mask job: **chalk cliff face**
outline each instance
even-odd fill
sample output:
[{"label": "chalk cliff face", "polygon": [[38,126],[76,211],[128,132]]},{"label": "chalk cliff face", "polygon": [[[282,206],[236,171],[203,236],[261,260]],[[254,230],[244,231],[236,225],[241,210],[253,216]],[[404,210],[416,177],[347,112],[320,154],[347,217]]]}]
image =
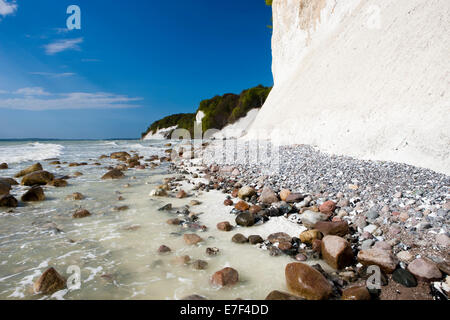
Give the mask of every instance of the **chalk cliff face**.
[{"label": "chalk cliff face", "polygon": [[450,0],[273,0],[273,33],[272,42],[274,87],[251,127],[247,138],[264,138],[269,134],[274,142],[285,144],[301,143],[315,145],[326,152],[349,155],[359,158],[397,161],[424,167],[450,174]]}]

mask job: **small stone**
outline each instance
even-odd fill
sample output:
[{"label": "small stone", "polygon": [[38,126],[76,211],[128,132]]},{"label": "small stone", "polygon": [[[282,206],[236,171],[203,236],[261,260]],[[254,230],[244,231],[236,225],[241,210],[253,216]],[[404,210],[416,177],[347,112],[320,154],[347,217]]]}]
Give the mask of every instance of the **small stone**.
[{"label": "small stone", "polygon": [[336,203],[333,201],[326,201],[319,207],[319,211],[322,213],[329,215],[333,213],[336,208]]},{"label": "small stone", "polygon": [[7,194],[8,195],[4,195],[0,196],[0,207],[15,208],[18,206],[18,202],[17,200],[14,196]]},{"label": "small stone", "polygon": [[4,170],[8,169],[8,164],[6,163],[1,163],[0,166],[0,170]]},{"label": "small stone", "polygon": [[213,256],[217,255],[220,251],[219,249],[214,247],[215,248],[207,248],[206,250],[206,254],[209,256]]},{"label": "small stone", "polygon": [[161,245],[158,250],[158,253],[163,254],[161,253],[166,253],[171,252],[171,249],[168,247],[164,245]]},{"label": "small stone", "polygon": [[248,241],[248,239],[243,235],[239,233],[237,234],[235,234],[232,238],[232,242],[240,244],[247,243]]},{"label": "small stone", "polygon": [[253,245],[263,243],[264,241],[262,237],[258,235],[250,235],[248,238],[249,243]]},{"label": "small stone", "polygon": [[255,215],[259,213],[262,209],[260,206],[256,205],[252,205],[251,207],[250,205],[249,212],[254,215]]},{"label": "small stone", "polygon": [[278,244],[278,248],[283,251],[287,251],[291,249],[292,247],[292,246],[291,242],[281,242]]},{"label": "small stone", "polygon": [[239,275],[238,273],[235,269],[228,267],[218,271],[213,275],[211,280],[214,285],[223,287],[224,286],[232,286],[236,284],[239,280]]},{"label": "small stone", "polygon": [[265,204],[271,204],[275,202],[278,202],[278,197],[274,191],[270,188],[268,187],[264,187],[261,194],[259,198],[259,201]]},{"label": "small stone", "polygon": [[46,184],[49,186],[52,186],[58,188],[67,187],[68,184],[66,180],[62,179],[55,179]]},{"label": "small stone", "polygon": [[84,218],[90,216],[91,216],[91,214],[88,210],[82,209],[78,210],[71,216],[76,219]]},{"label": "small stone", "polygon": [[66,279],[59,274],[54,268],[50,268],[46,270],[34,284],[33,286],[35,293],[45,294],[46,295],[50,295],[58,291],[62,290],[66,288]]},{"label": "small stone", "polygon": [[356,287],[351,287],[344,290],[343,291],[342,296],[342,300],[371,300],[371,297],[369,292],[365,286],[354,286]]},{"label": "small stone", "polygon": [[243,226],[244,227],[248,227],[253,226],[255,222],[255,218],[254,217],[251,213],[247,212],[243,212],[237,216],[235,220],[237,225]]},{"label": "small stone", "polygon": [[292,241],[292,237],[285,233],[281,232],[277,233],[274,233],[269,235],[267,239],[269,242],[273,244],[283,242],[290,242]]},{"label": "small stone", "polygon": [[224,200],[224,205],[227,206],[232,206],[234,204],[232,200],[231,199],[228,199]]},{"label": "small stone", "polygon": [[335,269],[341,269],[352,264],[353,258],[353,252],[349,243],[344,239],[340,237],[336,236],[325,236],[322,240],[322,245],[321,249],[322,255],[324,259],[329,265]]},{"label": "small stone", "polygon": [[183,222],[177,218],[173,218],[175,219],[171,219],[167,220],[167,224],[172,225],[179,225]]},{"label": "small stone", "polygon": [[313,240],[318,239],[322,239],[322,233],[318,230],[312,229],[314,230],[308,230],[301,233],[299,237],[302,243],[311,244],[312,244]]},{"label": "small stone", "polygon": [[394,281],[406,287],[415,287],[417,286],[417,282],[413,274],[406,270],[401,268],[398,268],[393,272],[392,277]]},{"label": "small stone", "polygon": [[397,257],[400,261],[405,262],[407,263],[412,261],[414,258],[414,257],[410,252],[406,251],[402,251],[397,254]]},{"label": "small stone", "polygon": [[189,245],[195,245],[203,241],[203,239],[199,236],[195,234],[184,234],[183,238],[184,238],[185,243]]},{"label": "small stone", "polygon": [[305,197],[305,196],[299,193],[290,193],[286,198],[284,201],[288,203],[296,203],[301,201],[306,198]]},{"label": "small stone", "polygon": [[187,193],[183,190],[181,190],[177,193],[176,198],[181,199],[185,198],[187,195]]},{"label": "small stone", "polygon": [[300,253],[296,255],[295,255],[294,259],[301,262],[306,261],[307,261],[307,256],[301,253]]},{"label": "small stone", "polygon": [[115,169],[108,171],[107,173],[103,175],[101,179],[103,180],[116,179],[121,179],[125,177],[125,176],[122,171]]},{"label": "small stone", "polygon": [[307,210],[300,215],[300,218],[303,224],[304,225],[308,228],[314,228],[315,225],[320,221],[324,221],[328,219],[328,215],[322,213],[316,212],[309,210]]},{"label": "small stone", "polygon": [[221,222],[217,224],[217,228],[218,230],[228,232],[232,230],[233,228],[233,226],[227,221],[223,222]]},{"label": "small stone", "polygon": [[294,294],[308,300],[323,300],[328,298],[331,294],[333,289],[331,285],[323,275],[315,269],[303,263],[289,263],[285,269],[285,276],[288,289]]},{"label": "small stone", "polygon": [[239,201],[239,202],[235,204],[235,209],[239,210],[240,211],[245,211],[249,209],[249,205],[244,201]]},{"label": "small stone", "polygon": [[279,194],[280,195],[280,199],[283,201],[286,201],[287,197],[291,194],[291,191],[287,189],[282,189]]},{"label": "small stone", "polygon": [[358,261],[362,264],[366,266],[375,265],[379,266],[382,271],[389,274],[393,272],[397,268],[398,261],[395,256],[392,255],[389,251],[378,249],[369,249],[367,250],[361,250],[358,254]]},{"label": "small stone", "polygon": [[73,200],[77,201],[82,200],[84,199],[84,195],[78,192],[74,193],[72,195],[68,195],[66,198],[66,200]]},{"label": "small stone", "polygon": [[256,192],[253,188],[248,186],[243,186],[238,192],[238,197],[241,199],[249,198],[256,194]]},{"label": "small stone", "polygon": [[197,200],[191,200],[189,204],[191,206],[196,206],[201,204],[201,202]]},{"label": "small stone", "polygon": [[187,265],[191,260],[190,256],[186,255],[182,255],[184,256],[178,256],[173,259],[173,261],[175,264],[182,265]]},{"label": "small stone", "polygon": [[442,278],[442,274],[437,265],[433,262],[427,259],[420,258],[415,260],[409,264],[407,270],[410,272],[420,280],[430,281],[434,280],[438,280]]},{"label": "small stone", "polygon": [[207,269],[208,265],[208,263],[206,261],[202,260],[197,260],[192,263],[193,268],[197,270],[203,270]]},{"label": "small stone", "polygon": [[409,218],[409,217],[408,213],[404,212],[401,212],[399,216],[398,216],[399,218],[402,222],[406,222]]}]

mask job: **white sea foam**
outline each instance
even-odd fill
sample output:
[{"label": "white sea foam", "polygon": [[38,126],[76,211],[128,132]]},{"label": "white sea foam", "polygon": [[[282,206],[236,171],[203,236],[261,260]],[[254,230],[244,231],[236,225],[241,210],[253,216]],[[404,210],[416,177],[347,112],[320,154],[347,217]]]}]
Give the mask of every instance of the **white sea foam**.
[{"label": "white sea foam", "polygon": [[28,161],[38,161],[50,158],[58,157],[62,154],[64,147],[58,144],[53,144],[41,143],[35,142],[37,143],[32,143],[12,145],[0,146],[0,163],[4,162],[9,163],[18,163]]}]

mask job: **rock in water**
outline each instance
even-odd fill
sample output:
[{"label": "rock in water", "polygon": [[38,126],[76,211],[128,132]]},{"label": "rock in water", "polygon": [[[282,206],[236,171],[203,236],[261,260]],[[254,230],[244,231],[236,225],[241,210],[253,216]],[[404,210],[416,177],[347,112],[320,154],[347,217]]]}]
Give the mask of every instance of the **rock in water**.
[{"label": "rock in water", "polygon": [[68,184],[66,180],[62,179],[57,179],[53,180],[46,184],[49,186],[52,186],[57,188],[66,187]]},{"label": "rock in water", "polygon": [[256,192],[253,188],[248,186],[243,186],[238,192],[238,197],[241,199],[249,198],[256,194]]},{"label": "rock in water", "polygon": [[36,163],[21,171],[14,176],[17,178],[19,178],[24,176],[30,173],[37,171],[42,171],[43,169],[42,165],[40,163]]},{"label": "rock in water", "polygon": [[47,295],[50,295],[58,291],[66,288],[66,279],[59,274],[54,268],[49,268],[41,275],[39,279],[35,282],[33,287],[35,292]]},{"label": "rock in water", "polygon": [[278,197],[274,191],[270,188],[268,187],[264,187],[261,194],[259,198],[259,201],[265,204],[271,204],[279,201]]},{"label": "rock in water", "polygon": [[76,193],[71,194],[73,195],[68,195],[66,198],[66,200],[73,200],[77,201],[82,200],[84,199],[84,195],[80,193],[76,192]]},{"label": "rock in water", "polygon": [[287,234],[282,232],[277,232],[279,233],[274,233],[269,235],[267,239],[270,243],[275,244],[275,243],[290,242],[292,241],[292,237],[291,236]]},{"label": "rock in water", "polygon": [[31,202],[44,201],[45,199],[45,195],[43,189],[39,186],[34,186],[28,190],[22,197],[21,200],[24,202]]},{"label": "rock in water", "polygon": [[392,277],[394,281],[406,287],[415,287],[417,286],[417,282],[413,274],[406,270],[401,268],[398,268],[393,272]]},{"label": "rock in water", "polygon": [[0,181],[0,195],[5,195],[9,194],[9,193],[11,189],[11,185]]},{"label": "rock in water", "polygon": [[272,291],[272,293],[271,291],[265,299],[266,300],[281,300],[279,301],[288,300],[305,300],[301,298],[287,293],[276,290]]},{"label": "rock in water", "polygon": [[354,286],[356,287],[351,287],[344,290],[342,294],[342,300],[371,300],[371,298],[370,294],[368,290],[365,286]]},{"label": "rock in water", "polygon": [[3,183],[7,184],[11,186],[16,185],[18,185],[18,183],[15,179],[9,178],[0,178],[0,182]]},{"label": "rock in water", "polygon": [[239,275],[238,273],[235,269],[228,267],[218,271],[213,275],[211,280],[214,285],[221,286],[231,286],[236,284],[239,280]]},{"label": "rock in water", "polygon": [[203,239],[199,236],[195,234],[184,234],[183,238],[184,238],[185,243],[189,245],[194,245],[199,243],[203,241]]},{"label": "rock in water", "polygon": [[427,259],[420,258],[416,259],[408,265],[408,271],[410,272],[419,279],[427,281],[438,280],[442,278],[442,274],[437,265],[433,262]]},{"label": "rock in water", "polygon": [[322,240],[321,252],[324,259],[329,265],[335,269],[341,269],[347,266],[351,265],[354,257],[353,252],[349,243],[344,239],[340,237],[336,236],[325,236]]},{"label": "rock in water", "polygon": [[14,196],[7,194],[9,195],[6,195],[0,196],[0,207],[16,208],[18,206],[18,202],[16,198]]},{"label": "rock in water", "polygon": [[382,271],[388,274],[392,273],[396,269],[398,262],[397,258],[390,252],[386,250],[378,249],[368,249],[366,250],[362,250],[359,252],[357,257],[359,262],[365,266],[376,265],[380,267]]},{"label": "rock in water", "polygon": [[254,217],[251,213],[247,212],[245,212],[238,215],[235,220],[238,225],[245,227],[249,227],[254,225],[255,221]]},{"label": "rock in water", "polygon": [[184,199],[183,198],[187,197],[187,193],[183,190],[181,190],[177,193],[176,198],[180,199]]},{"label": "rock in water", "polygon": [[243,235],[239,233],[237,234],[235,234],[232,238],[232,242],[240,244],[247,243],[248,241],[248,239]]},{"label": "rock in water", "polygon": [[229,222],[225,221],[226,222],[221,222],[217,224],[217,228],[218,230],[228,232],[232,230],[233,228],[231,224]]},{"label": "rock in water", "polygon": [[114,179],[121,179],[125,177],[125,176],[122,171],[116,169],[112,169],[114,170],[111,170],[104,175],[103,175],[101,179],[103,180]]},{"label": "rock in water", "polygon": [[83,209],[79,209],[81,210],[77,210],[73,215],[72,214],[73,218],[78,219],[84,218],[92,215],[91,214],[88,210]]},{"label": "rock in water", "polygon": [[253,245],[261,243],[265,242],[264,241],[262,237],[258,235],[250,235],[248,238],[249,243]]},{"label": "rock in water", "polygon": [[45,185],[51,181],[54,180],[54,175],[46,171],[36,171],[28,174],[23,177],[22,180],[21,184],[27,186],[41,185]]},{"label": "rock in water", "polygon": [[332,293],[333,288],[327,280],[320,272],[306,264],[302,263],[291,263],[286,266],[285,271],[286,283],[289,290],[294,294],[308,300],[323,300],[328,298]]},{"label": "rock in water", "polygon": [[1,163],[0,166],[0,170],[3,170],[8,169],[8,164],[6,163]]}]

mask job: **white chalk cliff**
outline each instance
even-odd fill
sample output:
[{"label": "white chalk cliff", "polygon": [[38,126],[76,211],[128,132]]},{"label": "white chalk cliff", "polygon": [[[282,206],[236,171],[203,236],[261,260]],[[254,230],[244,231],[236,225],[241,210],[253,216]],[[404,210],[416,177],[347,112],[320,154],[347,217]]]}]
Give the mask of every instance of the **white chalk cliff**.
[{"label": "white chalk cliff", "polygon": [[273,0],[273,32],[272,43],[274,87],[246,136],[251,139],[270,136],[276,142],[283,144],[309,144],[318,146],[321,150],[331,153],[348,155],[364,159],[390,160],[430,168],[450,175],[450,0]]}]

